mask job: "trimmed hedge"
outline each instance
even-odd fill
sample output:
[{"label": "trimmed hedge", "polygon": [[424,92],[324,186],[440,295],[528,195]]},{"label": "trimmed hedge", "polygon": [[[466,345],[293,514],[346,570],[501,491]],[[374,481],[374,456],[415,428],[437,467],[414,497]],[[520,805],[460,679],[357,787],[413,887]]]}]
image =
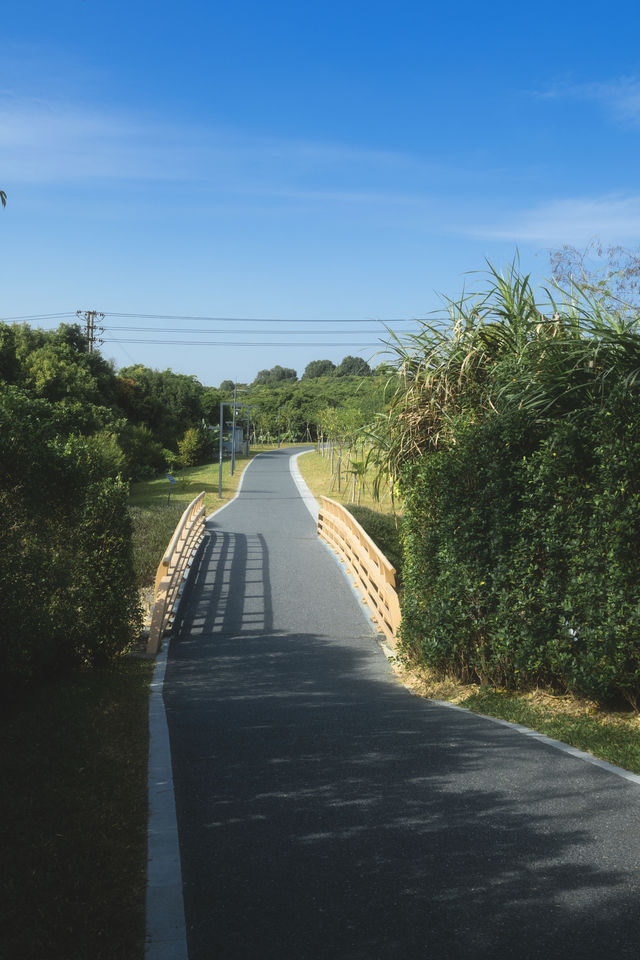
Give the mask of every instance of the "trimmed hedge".
[{"label": "trimmed hedge", "polygon": [[379,548],[396,570],[396,588],[401,588],[402,582],[403,557],[400,534],[400,530],[393,516],[382,514],[367,507],[351,505],[347,505],[346,507]]},{"label": "trimmed hedge", "polygon": [[640,703],[640,398],[626,388],[613,393],[603,409],[545,424],[520,411],[503,413],[455,429],[455,446],[425,455],[406,470],[403,478],[405,555],[402,642],[411,654],[443,673],[453,673],[463,679],[516,688],[541,684],[603,701],[621,695],[637,708]]}]

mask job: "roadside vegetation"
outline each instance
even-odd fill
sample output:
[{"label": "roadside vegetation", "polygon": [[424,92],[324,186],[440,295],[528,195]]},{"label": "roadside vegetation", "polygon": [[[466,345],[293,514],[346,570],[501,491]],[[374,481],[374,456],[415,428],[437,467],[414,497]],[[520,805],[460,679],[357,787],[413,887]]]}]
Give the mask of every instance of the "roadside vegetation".
[{"label": "roadside vegetation", "polygon": [[490,267],[481,293],[450,304],[449,324],[427,324],[414,336],[394,343],[402,376],[388,415],[377,423],[388,474],[398,477],[403,500],[404,590],[401,642],[404,655],[441,676],[513,691],[545,690],[587,698],[604,705],[625,704],[636,711],[640,705],[640,507],[640,338],[637,315],[618,311],[608,297],[574,285],[564,290],[554,286],[538,296],[515,264],[502,274]]}]

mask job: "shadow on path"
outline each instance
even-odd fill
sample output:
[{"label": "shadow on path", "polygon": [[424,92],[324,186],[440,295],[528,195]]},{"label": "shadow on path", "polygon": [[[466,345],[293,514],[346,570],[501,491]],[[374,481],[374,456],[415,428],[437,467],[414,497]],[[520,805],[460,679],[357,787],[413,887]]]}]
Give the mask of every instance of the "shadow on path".
[{"label": "shadow on path", "polygon": [[276,960],[382,960],[386,958],[587,958],[635,960],[640,944],[637,789],[626,782],[474,716],[443,709],[414,697],[397,685],[371,637],[349,640],[308,632],[273,634],[268,550],[263,538],[216,531],[207,540],[188,590],[167,673],[165,696],[170,724],[180,828],[190,960]]}]

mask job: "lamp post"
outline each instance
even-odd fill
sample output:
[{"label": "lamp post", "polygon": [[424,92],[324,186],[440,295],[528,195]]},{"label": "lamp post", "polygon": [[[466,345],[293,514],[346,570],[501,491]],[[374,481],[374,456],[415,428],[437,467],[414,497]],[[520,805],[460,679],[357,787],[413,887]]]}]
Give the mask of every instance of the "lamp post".
[{"label": "lamp post", "polygon": [[232,406],[232,426],[231,449],[231,475],[233,476],[235,468],[235,440],[236,418],[236,407],[247,407],[247,431],[249,431],[249,425],[250,409],[249,404],[237,403],[237,392],[245,393],[249,391],[243,390],[238,391],[237,387],[234,383],[234,399],[232,402],[226,401],[220,401],[220,424],[219,447],[219,472],[218,499],[222,499],[222,475],[223,449],[224,407]]},{"label": "lamp post", "polygon": [[224,426],[223,422],[224,414],[224,402],[220,400],[220,417],[219,440],[219,474],[218,495],[218,499],[222,499],[222,473],[223,451],[223,444],[224,440],[223,435],[223,430]]},{"label": "lamp post", "polygon": [[235,439],[235,403],[220,401],[220,422],[219,445],[219,472],[218,495],[218,499],[222,499],[222,473],[223,455],[224,433],[224,407],[233,406],[233,419],[234,433],[232,437],[232,468],[231,472],[233,475],[234,457],[233,455]]},{"label": "lamp post", "polygon": [[233,414],[232,429],[232,448],[231,471],[231,475],[233,476],[235,468],[235,441],[236,419],[236,406],[246,406],[246,404],[237,404],[237,393],[248,393],[249,389],[242,389],[238,390],[237,384],[234,384]]}]

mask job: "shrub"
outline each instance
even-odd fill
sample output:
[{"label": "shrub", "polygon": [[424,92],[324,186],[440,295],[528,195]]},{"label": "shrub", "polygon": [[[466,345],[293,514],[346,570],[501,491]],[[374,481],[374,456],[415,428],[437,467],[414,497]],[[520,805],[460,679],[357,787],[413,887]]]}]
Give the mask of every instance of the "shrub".
[{"label": "shrub", "polygon": [[139,619],[131,543],[131,528],[126,506],[126,485],[104,472],[113,452],[113,445],[75,434],[61,435],[51,403],[30,398],[11,387],[0,393],[0,577],[4,586],[0,596],[0,621],[3,626],[3,640],[0,644],[0,676],[4,685],[26,680],[48,669],[58,669],[72,663],[102,663],[124,650],[135,637]]},{"label": "shrub", "polygon": [[155,440],[151,431],[148,427],[126,423],[119,433],[119,443],[126,459],[125,473],[127,477],[135,481],[152,478],[165,470],[167,463],[167,451]]},{"label": "shrub", "polygon": [[402,584],[402,576],[403,560],[400,533],[395,518],[378,512],[366,507],[350,505],[346,507],[379,548],[396,570],[396,587],[400,588]]},{"label": "shrub", "polygon": [[456,428],[456,445],[427,455],[405,471],[405,581],[402,640],[412,653],[443,672],[498,685],[517,687],[541,683],[602,700],[621,694],[637,705],[640,692],[640,586],[637,575],[640,557],[640,401],[623,389],[612,395],[604,409],[543,425],[520,410]]},{"label": "shrub", "polygon": [[178,442],[179,458],[180,465],[184,467],[195,466],[207,461],[213,454],[212,441],[208,430],[202,426],[198,427],[192,426],[187,429],[182,439]]}]

